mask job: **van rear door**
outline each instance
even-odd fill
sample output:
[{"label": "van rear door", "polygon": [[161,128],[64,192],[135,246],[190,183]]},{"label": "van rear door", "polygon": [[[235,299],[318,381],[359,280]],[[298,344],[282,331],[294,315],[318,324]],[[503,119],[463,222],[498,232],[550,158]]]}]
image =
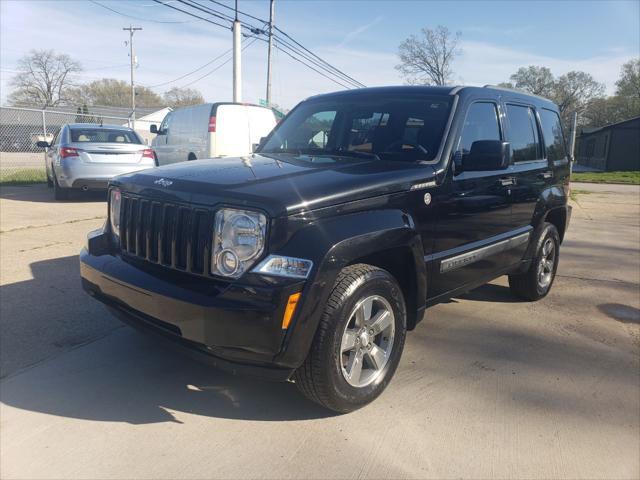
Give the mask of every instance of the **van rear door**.
[{"label": "van rear door", "polygon": [[267,136],[276,125],[277,122],[274,114],[272,110],[265,108],[250,106],[247,107],[249,120],[249,145],[252,150],[253,145],[259,143],[261,138]]},{"label": "van rear door", "polygon": [[251,153],[249,133],[249,118],[246,106],[231,104],[222,104],[217,107],[216,113],[215,152],[213,152],[214,156],[241,156]]}]

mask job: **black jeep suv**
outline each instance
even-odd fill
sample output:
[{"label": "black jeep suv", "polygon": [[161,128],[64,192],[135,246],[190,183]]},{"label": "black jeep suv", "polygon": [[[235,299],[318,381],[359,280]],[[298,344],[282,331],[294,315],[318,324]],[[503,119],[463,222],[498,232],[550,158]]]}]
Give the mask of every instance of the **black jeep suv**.
[{"label": "black jeep suv", "polygon": [[81,252],[81,272],[84,288],[129,324],[176,339],[220,367],[279,380],[293,380],[307,397],[333,410],[346,413],[372,401],[385,389],[398,365],[407,333],[422,319],[426,307],[506,274],[515,296],[532,301],[544,297],[551,288],[558,263],[559,249],[571,215],[568,204],[570,165],[556,105],[544,99],[498,88],[456,87],[384,87],[315,96],[298,104],[250,156],[181,163],[118,177],[110,183],[109,216],[104,228],[89,234],[87,248]]}]

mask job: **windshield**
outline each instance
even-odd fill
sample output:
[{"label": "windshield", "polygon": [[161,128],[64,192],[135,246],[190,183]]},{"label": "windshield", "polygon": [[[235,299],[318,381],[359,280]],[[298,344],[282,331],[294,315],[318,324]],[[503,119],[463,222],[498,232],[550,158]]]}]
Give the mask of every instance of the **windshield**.
[{"label": "windshield", "polygon": [[348,98],[331,98],[306,101],[299,105],[278,127],[258,152],[263,153],[286,153],[305,156],[311,161],[317,162],[319,157],[331,162],[365,158],[398,161],[431,161],[437,155],[451,106],[451,98],[446,96],[390,95],[365,95]]},{"label": "windshield", "polygon": [[142,144],[139,138],[135,133],[128,130],[97,128],[72,128],[70,130],[71,142],[76,143],[88,142],[99,143],[113,143],[136,144]]}]

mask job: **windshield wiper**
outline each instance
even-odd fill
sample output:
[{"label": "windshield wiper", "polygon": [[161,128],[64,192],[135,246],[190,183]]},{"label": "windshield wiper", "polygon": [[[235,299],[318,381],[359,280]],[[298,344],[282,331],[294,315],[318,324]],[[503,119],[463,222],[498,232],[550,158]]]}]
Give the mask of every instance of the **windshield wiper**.
[{"label": "windshield wiper", "polygon": [[331,155],[351,157],[355,157],[371,159],[379,161],[381,160],[379,156],[373,153],[353,150],[339,150],[337,149],[330,152]]}]

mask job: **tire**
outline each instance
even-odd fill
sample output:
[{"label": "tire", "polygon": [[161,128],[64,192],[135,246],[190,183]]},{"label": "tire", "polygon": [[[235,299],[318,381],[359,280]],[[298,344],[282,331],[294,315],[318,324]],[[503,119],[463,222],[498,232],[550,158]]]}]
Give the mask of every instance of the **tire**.
[{"label": "tire", "polygon": [[518,298],[529,301],[536,301],[544,297],[549,293],[554,281],[559,261],[559,254],[560,240],[558,232],[555,226],[549,223],[545,223],[539,233],[536,240],[534,254],[531,264],[528,270],[521,274],[509,275],[509,284],[511,292]]},{"label": "tire", "polygon": [[53,188],[54,184],[52,180],[47,173],[47,181],[46,179],[47,187],[49,188]]},{"label": "tire", "polygon": [[197,160],[197,158],[195,154],[194,153],[190,153],[188,156],[187,161],[192,161]]},{"label": "tire", "polygon": [[[396,280],[385,270],[365,264],[357,264],[345,268],[340,273],[328,300],[306,360],[295,372],[293,378],[300,392],[311,400],[337,413],[347,413],[367,405],[380,395],[389,383],[395,372],[401,357],[406,335],[406,309],[403,294]],[[376,326],[373,322],[361,324],[368,314],[372,320],[379,319]],[[354,344],[351,350],[343,351],[347,344]],[[377,333],[370,328],[385,328]],[[360,358],[360,369],[356,368],[358,364],[355,358]]]},{"label": "tire", "polygon": [[54,196],[55,200],[67,200],[69,197],[69,190],[61,187],[60,186],[58,182],[54,171],[53,173],[53,186]]}]

